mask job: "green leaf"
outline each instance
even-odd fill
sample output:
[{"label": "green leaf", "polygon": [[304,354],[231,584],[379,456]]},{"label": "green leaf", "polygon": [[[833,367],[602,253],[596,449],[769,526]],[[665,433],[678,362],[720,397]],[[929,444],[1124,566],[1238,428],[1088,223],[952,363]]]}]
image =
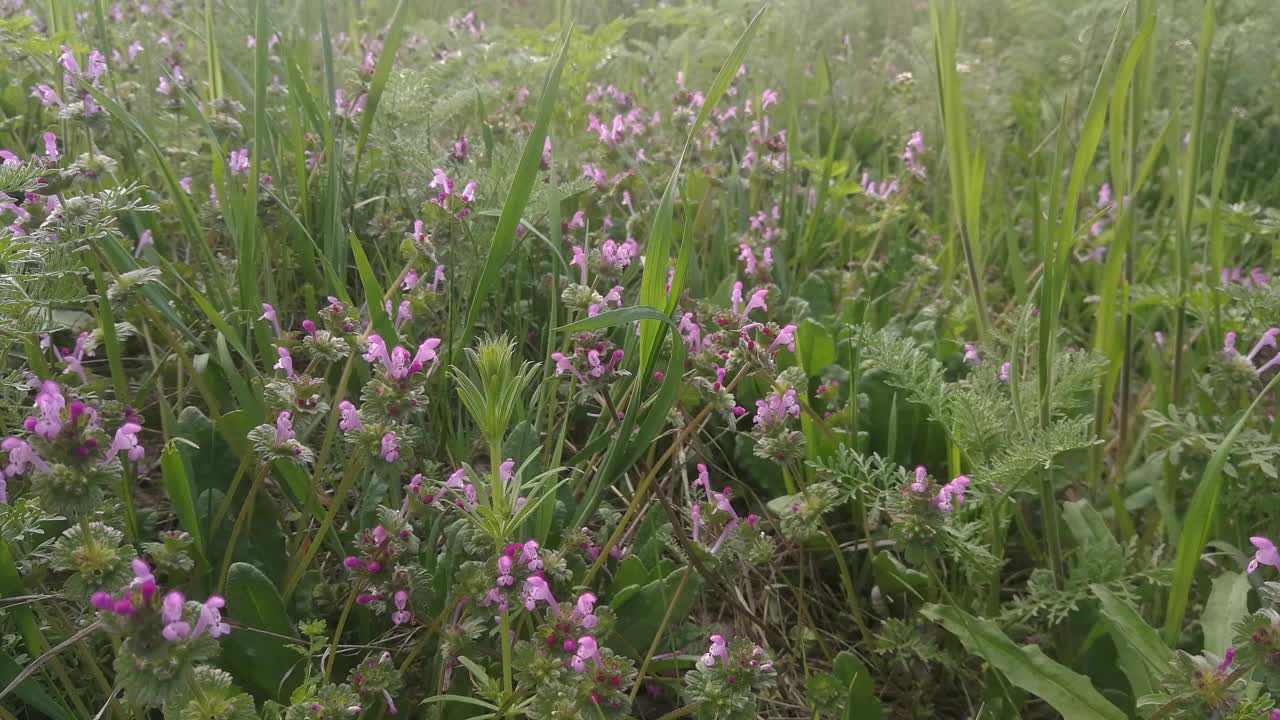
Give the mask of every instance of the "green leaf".
[{"label": "green leaf", "polygon": [[350,245],[364,291],[372,325],[388,347],[395,345],[398,341],[397,333],[386,311],[384,300],[384,292],[356,235],[353,232],[350,236]]},{"label": "green leaf", "polygon": [[[31,708],[54,720],[62,720],[67,717],[63,710],[59,707],[38,677],[28,677],[14,689],[13,693]],[[0,687],[5,687],[15,680],[24,669],[7,655],[0,655]]]},{"label": "green leaf", "polygon": [[839,653],[834,660],[832,674],[848,691],[844,712],[842,716],[843,720],[880,720],[884,715],[882,706],[876,697],[873,683],[869,672],[863,663],[850,652],[845,651]]},{"label": "green leaf", "polygon": [[548,69],[533,126],[525,143],[517,169],[500,213],[484,266],[474,286],[463,332],[455,336],[470,340],[482,302],[498,282],[499,273],[514,245],[517,226],[523,214],[539,171],[543,147],[551,116],[558,94],[560,80],[573,30],[570,24],[552,66]]},{"label": "green leaf", "polygon": [[238,626],[223,641],[223,654],[227,667],[241,683],[255,688],[269,697],[284,701],[301,680],[301,672],[294,667],[302,660],[298,653],[289,648],[284,638],[295,638],[294,626],[274,585],[260,570],[246,563],[235,563],[229,568],[225,615]]},{"label": "green leaf", "polygon": [[187,476],[181,456],[175,444],[171,443],[166,445],[161,455],[161,471],[164,485],[178,519],[180,527],[190,535],[201,561],[208,561],[204,541],[195,504],[196,494]]},{"label": "green leaf", "polygon": [[1172,654],[1154,629],[1150,627],[1131,605],[1100,584],[1091,585],[1091,590],[1099,600],[1102,622],[1112,637],[1119,655],[1121,668],[1129,680],[1135,699],[1152,693],[1157,689],[1159,678],[1167,668]]},{"label": "green leaf", "polygon": [[[669,573],[665,578],[646,583],[627,603],[627,610],[614,630],[624,646],[615,648],[635,658],[642,657],[661,627],[669,606],[684,573],[683,569]],[[671,618],[685,618],[698,598],[702,583],[701,575],[692,574],[689,578],[671,613]]]},{"label": "green leaf", "polygon": [[1075,672],[1051,659],[1035,646],[1019,647],[1009,640],[994,622],[973,616],[956,607],[930,604],[921,611],[925,616],[941,624],[961,641],[970,652],[980,656],[1003,674],[1013,684],[1039,697],[1060,713],[1064,720],[1126,720],[1126,715],[1093,687],[1088,678]]},{"label": "green leaf", "polygon": [[797,354],[801,365],[809,377],[814,377],[820,375],[822,370],[836,362],[836,352],[834,340],[830,332],[820,324],[811,319],[807,319],[802,322],[797,330],[796,339]]},{"label": "green leaf", "polygon": [[1224,480],[1223,468],[1238,437],[1263,399],[1270,397],[1280,378],[1277,374],[1258,395],[1215,450],[1208,463],[1183,520],[1183,525],[1175,558],[1164,629],[1164,639],[1168,645],[1176,645],[1181,631],[1196,568],[1209,535]]},{"label": "green leaf", "polygon": [[1220,657],[1232,643],[1235,624],[1242,620],[1248,612],[1247,602],[1250,584],[1246,573],[1227,573],[1213,579],[1210,594],[1201,621],[1205,637],[1204,650]]}]

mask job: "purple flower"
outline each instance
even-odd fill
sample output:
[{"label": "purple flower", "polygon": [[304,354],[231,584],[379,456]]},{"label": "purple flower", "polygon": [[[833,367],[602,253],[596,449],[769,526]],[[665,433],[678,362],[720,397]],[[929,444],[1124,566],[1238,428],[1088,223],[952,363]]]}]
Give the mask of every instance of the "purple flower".
[{"label": "purple flower", "polygon": [[784,424],[787,416],[799,416],[800,409],[795,388],[790,388],[781,393],[773,393],[760,400],[755,401],[757,410],[754,423],[767,433]]},{"label": "purple flower", "polygon": [[459,195],[460,199],[466,202],[472,202],[475,198],[475,193],[477,185],[476,181],[470,181],[465,185],[461,194]]},{"label": "purple flower", "polygon": [[211,637],[216,639],[229,633],[231,629],[229,625],[222,621],[220,610],[226,604],[222,597],[214,595],[209,597],[201,607],[197,623],[191,635],[193,639],[200,637],[205,631]]},{"label": "purple flower", "polygon": [[267,303],[262,303],[263,314],[257,320],[265,320],[271,323],[276,337],[279,338],[282,334],[281,327],[278,321],[277,313],[272,305]]},{"label": "purple flower", "polygon": [[292,359],[289,349],[283,346],[278,346],[277,351],[279,360],[272,368],[285,371],[288,378],[293,379],[296,375]]},{"label": "purple flower", "polygon": [[162,606],[161,619],[164,624],[162,635],[168,640],[172,642],[184,639],[191,634],[191,626],[186,622],[182,620],[182,615],[185,605],[185,599],[181,592],[173,591],[165,596]]},{"label": "purple flower", "polygon": [[452,192],[453,182],[447,175],[443,169],[439,168],[433,168],[433,178],[427,187],[432,188],[440,188],[442,194],[446,196]]},{"label": "purple flower", "polygon": [[577,265],[580,269],[580,284],[587,285],[587,257],[581,245],[575,245],[572,247],[573,255],[569,265],[573,266]]},{"label": "purple flower", "polygon": [[48,84],[41,83],[32,87],[31,96],[38,99],[44,107],[53,106],[63,107],[64,103],[56,91]]},{"label": "purple flower", "polygon": [[726,643],[722,635],[714,634],[709,637],[711,643],[707,653],[702,657],[702,661],[705,666],[709,668],[714,667],[716,658],[720,659],[723,666],[728,669],[729,663],[729,656]]},{"label": "purple flower", "polygon": [[129,462],[137,462],[145,456],[145,450],[139,443],[137,435],[142,428],[135,422],[126,422],[115,432],[113,441],[102,462],[106,463],[111,461],[121,451],[126,452]]},{"label": "purple flower", "polygon": [[595,627],[598,621],[597,617],[593,613],[594,605],[597,601],[597,597],[592,593],[588,591],[581,594],[576,602],[572,617],[573,620],[583,627],[589,629]]},{"label": "purple flower", "polygon": [[78,63],[72,50],[67,45],[61,45],[62,52],[59,58],[60,63],[67,73],[80,74],[80,69]]},{"label": "purple flower", "polygon": [[96,80],[108,71],[108,67],[105,57],[101,51],[95,49],[91,51],[88,57],[88,64],[85,74],[92,80]]},{"label": "purple flower", "polygon": [[402,300],[399,305],[397,310],[395,324],[398,331],[405,322],[412,321],[413,317],[411,305],[410,301],[406,300]]},{"label": "purple flower", "polygon": [[927,469],[923,466],[917,466],[914,472],[916,477],[909,487],[911,492],[919,494],[927,492],[928,488],[927,475]]},{"label": "purple flower", "polygon": [[239,150],[234,150],[229,153],[228,160],[228,168],[233,176],[237,176],[248,173],[250,167],[249,158],[249,154],[247,148],[243,148]]},{"label": "purple flower", "polygon": [[437,264],[434,270],[432,282],[430,288],[432,292],[439,292],[441,286],[445,280],[445,264]]},{"label": "purple flower", "polygon": [[380,453],[384,461],[391,463],[396,462],[400,457],[400,449],[395,432],[387,432],[382,436]]},{"label": "purple flower", "polygon": [[964,343],[964,360],[976,368],[981,365],[981,358],[976,345],[971,343]]},{"label": "purple flower", "polygon": [[498,470],[499,478],[501,482],[506,482],[511,480],[514,476],[514,470],[515,464],[513,459],[509,458],[500,463]]},{"label": "purple flower", "polygon": [[424,340],[419,346],[413,358],[412,366],[414,373],[429,363],[439,364],[439,359],[436,350],[442,342],[439,338],[432,337]]},{"label": "purple flower", "polygon": [[1007,361],[1000,366],[998,373],[998,380],[1003,383],[1008,383],[1010,379],[1011,363]]},{"label": "purple flower", "polygon": [[521,552],[521,561],[526,563],[527,567],[530,572],[536,572],[542,569],[543,564],[538,553],[539,547],[539,543],[535,540],[530,540],[523,544]]},{"label": "purple flower", "polygon": [[410,620],[411,614],[407,609],[408,593],[403,590],[398,590],[393,596],[395,605],[397,610],[391,614],[391,619],[395,625],[400,625],[406,623]]},{"label": "purple flower", "polygon": [[918,155],[925,152],[925,148],[922,133],[919,131],[914,131],[910,137],[903,151],[902,157],[908,171],[921,178],[927,177],[927,169],[920,161]]},{"label": "purple flower", "polygon": [[340,429],[347,431],[364,431],[364,426],[360,419],[356,406],[348,400],[344,400],[339,403],[339,407],[341,418],[339,424]]},{"label": "purple flower", "polygon": [[291,413],[287,411],[281,411],[278,415],[276,421],[276,430],[275,441],[277,445],[282,445],[287,442],[296,438],[296,433],[293,428],[291,416]]},{"label": "purple flower", "polygon": [[179,184],[181,188],[186,194],[190,195],[191,189],[192,177],[188,176],[185,176],[179,180]]},{"label": "purple flower", "polygon": [[559,615],[558,605],[555,600],[545,579],[539,576],[535,575],[526,579],[523,595],[524,604],[527,610],[531,611],[535,610],[537,602],[546,602],[550,607],[554,615]]},{"label": "purple flower", "polygon": [[86,348],[87,342],[89,338],[89,333],[83,331],[77,338],[72,352],[64,354],[60,354],[68,372],[74,373],[78,375],[83,383],[87,383],[87,378],[82,363],[86,354],[91,355],[93,353],[87,353]]},{"label": "purple flower", "polygon": [[754,291],[744,307],[743,302],[743,284],[735,281],[731,293],[731,301],[734,314],[745,320],[754,309],[759,309],[767,312],[768,308],[765,301],[768,291],[768,287],[763,287]]},{"label": "purple flower", "polygon": [[51,380],[47,380],[41,384],[35,399],[35,406],[39,413],[39,417],[29,417],[24,424],[25,429],[51,442],[62,431],[61,412],[66,404],[65,399],[61,392],[58,384]]},{"label": "purple flower", "polygon": [[1256,549],[1254,556],[1247,567],[1247,572],[1252,573],[1257,570],[1259,566],[1265,564],[1280,569],[1280,553],[1272,542],[1267,538],[1260,536],[1255,536],[1250,538],[1251,543]]},{"label": "purple flower", "polygon": [[596,640],[591,635],[585,635],[577,639],[575,654],[571,660],[571,665],[576,672],[585,672],[585,661],[590,658],[597,669],[601,669],[603,665]]},{"label": "purple flower", "polygon": [[[48,472],[48,466],[38,455],[29,443],[17,437],[5,437],[0,443],[0,449],[8,453],[8,463],[3,469],[3,477],[13,477],[25,473],[29,465],[39,472]],[[2,485],[0,485],[0,503],[7,503]]]}]

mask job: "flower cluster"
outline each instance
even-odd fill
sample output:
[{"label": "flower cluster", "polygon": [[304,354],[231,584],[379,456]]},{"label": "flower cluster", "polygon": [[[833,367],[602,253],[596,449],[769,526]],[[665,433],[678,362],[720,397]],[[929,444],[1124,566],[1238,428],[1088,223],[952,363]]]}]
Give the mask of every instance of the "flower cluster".
[{"label": "flower cluster", "polygon": [[123,419],[110,437],[103,428],[104,413],[78,399],[68,400],[59,384],[49,379],[39,385],[34,402],[35,414],[26,418],[23,423],[25,434],[6,437],[0,440],[0,450],[6,453],[7,461],[0,476],[0,502],[7,502],[7,481],[18,476],[28,476],[45,509],[72,517],[78,517],[91,511],[102,500],[102,487],[111,477],[120,475],[120,457],[136,464],[145,457],[145,450],[139,440],[141,421],[130,408],[123,408]]},{"label": "flower cluster", "polygon": [[705,717],[726,718],[745,720],[757,717],[757,697],[759,693],[772,687],[777,680],[772,661],[764,649],[742,636],[727,641],[722,634],[711,634],[709,647],[698,663],[685,676],[684,680],[691,701],[699,704],[699,710]]},{"label": "flower cluster", "polygon": [[162,592],[149,566],[140,558],[132,562],[134,577],[127,587],[116,593],[98,592],[92,596],[91,603],[109,632],[124,640],[116,659],[117,681],[122,683],[132,702],[142,706],[159,706],[187,691],[196,663],[211,659],[218,651],[217,639],[231,633],[231,627],[223,620],[221,612],[226,603],[220,596],[211,596],[203,603],[188,601],[180,591]]},{"label": "flower cluster", "polygon": [[[690,534],[693,544],[713,556],[731,554],[751,562],[760,561],[767,557],[770,547],[767,538],[760,529],[760,517],[753,513],[742,518],[734,508],[731,500],[732,490],[727,486],[718,491],[712,489],[708,467],[700,462],[696,467],[697,475],[693,483],[695,487],[689,510]],[[706,498],[705,503],[697,496],[703,492]],[[732,548],[732,553],[723,552]]]},{"label": "flower cluster", "polygon": [[[1247,355],[1242,355],[1236,350],[1237,333],[1233,331],[1226,333],[1223,344],[1223,360],[1231,373],[1249,378],[1260,377],[1271,369],[1280,365],[1280,354],[1277,347],[1277,339],[1280,335],[1280,327],[1273,327],[1265,332],[1252,348]],[[1273,352],[1270,358],[1258,366],[1259,356],[1264,349],[1269,349]]]},{"label": "flower cluster", "polygon": [[800,457],[804,443],[804,436],[800,431],[792,429],[792,419],[799,417],[801,410],[796,389],[792,386],[774,391],[756,402],[756,410],[751,434],[755,442],[755,454],[761,458],[781,463],[785,463]]},{"label": "flower cluster", "polygon": [[424,585],[412,563],[418,552],[419,543],[409,524],[404,522],[401,515],[384,509],[380,513],[384,522],[357,534],[354,553],[344,559],[343,564],[351,574],[355,587],[357,604],[370,607],[380,613],[389,611],[393,625],[403,625],[413,618],[413,594]]}]

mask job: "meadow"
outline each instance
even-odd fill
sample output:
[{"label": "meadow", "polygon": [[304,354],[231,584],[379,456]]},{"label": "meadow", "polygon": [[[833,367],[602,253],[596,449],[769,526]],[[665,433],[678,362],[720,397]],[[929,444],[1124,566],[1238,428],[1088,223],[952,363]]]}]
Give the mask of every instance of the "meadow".
[{"label": "meadow", "polygon": [[409,0],[0,0],[0,589],[0,720],[350,720],[490,718],[675,720],[992,718],[1280,720],[1280,281],[1272,281],[1280,244],[1280,14],[1272,0],[803,0],[420,2]]}]

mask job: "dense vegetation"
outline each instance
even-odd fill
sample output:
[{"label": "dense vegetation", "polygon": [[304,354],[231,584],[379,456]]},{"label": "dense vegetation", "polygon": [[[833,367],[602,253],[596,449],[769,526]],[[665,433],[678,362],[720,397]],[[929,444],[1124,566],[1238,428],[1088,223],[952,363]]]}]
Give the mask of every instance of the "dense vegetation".
[{"label": "dense vegetation", "polygon": [[1280,37],[1272,1],[921,0],[542,3],[282,0],[0,0],[0,462],[0,717],[26,720],[448,718],[1280,718],[1280,503],[1272,490],[1280,472],[1280,284],[1269,277],[1280,252]]}]

